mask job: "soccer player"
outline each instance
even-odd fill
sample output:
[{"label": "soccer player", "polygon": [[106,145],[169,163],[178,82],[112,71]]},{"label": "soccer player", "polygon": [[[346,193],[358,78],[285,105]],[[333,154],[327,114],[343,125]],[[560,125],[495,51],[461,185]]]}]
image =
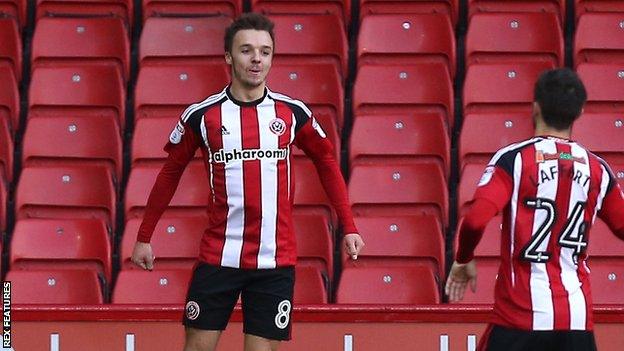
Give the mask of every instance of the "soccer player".
[{"label": "soccer player", "polygon": [[132,258],[133,262],[145,269],[153,269],[154,256],[149,242],[156,224],[171,200],[184,169],[200,147],[209,175],[212,193],[209,223],[201,241],[199,261],[194,270],[187,297],[184,320],[186,334],[185,351],[211,351],[215,349],[221,332],[226,326],[237,300],[241,296],[244,320],[244,350],[249,351],[276,351],[281,340],[290,340],[292,302],[296,253],[292,214],[294,184],[291,145],[296,144],[313,160],[321,181],[342,224],[344,249],[355,260],[364,244],[354,224],[344,181],[334,155],[333,147],[305,103],[267,89],[265,82],[272,63],[275,42],[272,22],[262,15],[250,13],[242,15],[225,30],[225,60],[231,67],[231,83],[222,91],[188,107],[173,130],[165,147],[168,157],[149,196],[144,218],[139,230]]},{"label": "soccer player", "polygon": [[585,88],[576,74],[568,69],[555,69],[543,73],[536,82],[534,92],[533,115],[536,137],[503,148],[494,155],[478,183],[473,202],[459,229],[459,241],[456,259],[452,266],[445,289],[450,301],[461,301],[468,284],[475,291],[477,274],[473,253],[489,220],[502,210],[501,262],[495,289],[494,318],[480,341],[479,350],[585,351],[596,350],[593,332],[592,308],[587,250],[591,225],[598,215],[618,237],[624,240],[624,195],[607,163],[570,138],[572,125],[582,112],[586,97]]}]

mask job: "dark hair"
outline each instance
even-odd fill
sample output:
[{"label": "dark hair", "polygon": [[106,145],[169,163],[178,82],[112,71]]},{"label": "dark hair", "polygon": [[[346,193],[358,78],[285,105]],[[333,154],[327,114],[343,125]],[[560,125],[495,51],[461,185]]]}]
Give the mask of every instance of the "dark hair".
[{"label": "dark hair", "polygon": [[275,43],[274,32],[274,23],[264,15],[253,13],[245,13],[238,17],[225,31],[224,46],[225,52],[231,52],[233,43],[233,39],[237,32],[241,30],[253,29],[268,32],[274,44]]},{"label": "dark hair", "polygon": [[539,104],[544,122],[550,127],[560,130],[565,130],[571,127],[575,120],[580,116],[583,106],[587,99],[587,94],[584,86],[581,80],[576,73],[567,68],[560,68],[546,71],[542,73],[535,84],[534,93],[534,101]]}]

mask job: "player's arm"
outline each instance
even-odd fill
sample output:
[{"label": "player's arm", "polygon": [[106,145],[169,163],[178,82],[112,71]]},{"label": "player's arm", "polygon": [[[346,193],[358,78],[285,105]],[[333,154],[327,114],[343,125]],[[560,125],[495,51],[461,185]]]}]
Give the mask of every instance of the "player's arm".
[{"label": "player's arm", "polygon": [[357,259],[357,256],[364,245],[355,225],[348,198],[346,185],[338,164],[334,156],[334,150],[333,146],[320,126],[312,116],[305,119],[301,118],[298,121],[304,121],[302,126],[298,129],[295,139],[295,144],[304,151],[307,156],[311,158],[319,175],[322,185],[330,200],[338,216],[345,234],[344,239],[345,250],[352,259]]},{"label": "player's arm", "polygon": [[168,156],[161,170],[158,175],[148,198],[143,219],[137,235],[137,241],[134,248],[132,256],[132,261],[136,264],[145,269],[152,270],[154,258],[150,242],[151,238],[157,223],[166,209],[174,195],[185,168],[191,160],[200,144],[200,138],[190,125],[181,121],[175,127],[171,134],[170,138],[164,149],[168,152]]},{"label": "player's arm", "polygon": [[613,233],[621,239],[624,240],[624,194],[618,183],[612,178],[611,178],[602,206],[598,214],[601,219],[606,223]]}]

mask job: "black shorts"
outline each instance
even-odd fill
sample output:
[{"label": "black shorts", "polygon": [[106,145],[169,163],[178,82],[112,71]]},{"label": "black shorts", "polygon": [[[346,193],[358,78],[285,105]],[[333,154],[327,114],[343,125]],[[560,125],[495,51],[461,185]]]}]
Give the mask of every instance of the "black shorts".
[{"label": "black shorts", "polygon": [[225,330],[237,300],[241,297],[243,313],[243,327],[244,333],[262,337],[272,340],[290,340],[292,303],[295,276],[293,267],[251,270],[213,266],[201,262],[195,267],[187,296],[183,324],[188,327],[205,330]]},{"label": "black shorts", "polygon": [[593,332],[589,331],[572,330],[568,331],[531,331],[512,329],[496,325],[489,325],[479,345],[478,351],[522,351],[526,350],[537,351],[596,351],[596,346]]}]

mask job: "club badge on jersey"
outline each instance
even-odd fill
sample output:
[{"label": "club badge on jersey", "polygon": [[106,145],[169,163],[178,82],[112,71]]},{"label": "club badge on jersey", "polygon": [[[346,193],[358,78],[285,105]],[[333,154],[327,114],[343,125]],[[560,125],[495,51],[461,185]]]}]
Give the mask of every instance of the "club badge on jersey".
[{"label": "club badge on jersey", "polygon": [[179,144],[185,132],[185,128],[184,127],[180,121],[179,120],[176,126],[175,126],[170,135],[169,139],[172,144]]}]

